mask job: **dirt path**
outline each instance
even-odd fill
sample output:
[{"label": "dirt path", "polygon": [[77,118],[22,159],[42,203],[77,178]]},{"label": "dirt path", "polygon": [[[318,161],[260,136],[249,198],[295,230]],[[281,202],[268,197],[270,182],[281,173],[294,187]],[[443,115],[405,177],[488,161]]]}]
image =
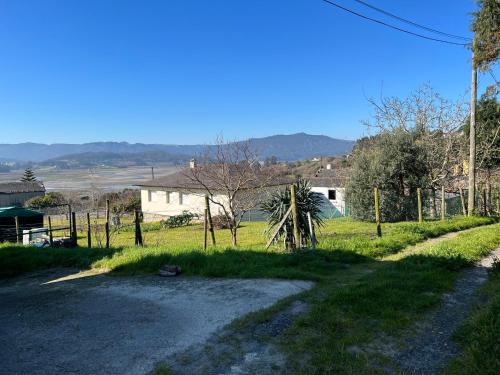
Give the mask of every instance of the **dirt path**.
[{"label": "dirt path", "polygon": [[488,272],[496,259],[500,258],[500,247],[484,258],[473,267],[464,271],[456,283],[452,293],[444,295],[442,306],[423,322],[418,324],[416,334],[406,341],[405,345],[406,349],[395,355],[394,359],[404,372],[408,374],[436,374],[454,356],[458,354],[458,349],[452,339],[453,333],[468,314],[471,308],[478,300],[477,289],[487,280]]}]

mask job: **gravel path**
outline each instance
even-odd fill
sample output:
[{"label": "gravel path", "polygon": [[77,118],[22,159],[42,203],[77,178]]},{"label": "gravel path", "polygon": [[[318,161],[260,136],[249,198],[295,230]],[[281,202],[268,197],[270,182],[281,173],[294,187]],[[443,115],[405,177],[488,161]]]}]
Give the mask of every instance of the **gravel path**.
[{"label": "gravel path", "polygon": [[453,333],[467,316],[471,308],[478,299],[476,292],[481,285],[487,280],[488,272],[496,259],[500,258],[500,247],[484,258],[473,267],[464,271],[456,283],[453,292],[445,295],[441,307],[422,323],[418,325],[416,335],[406,341],[405,350],[395,354],[394,358],[405,374],[436,374],[454,356],[460,353],[452,338]]}]

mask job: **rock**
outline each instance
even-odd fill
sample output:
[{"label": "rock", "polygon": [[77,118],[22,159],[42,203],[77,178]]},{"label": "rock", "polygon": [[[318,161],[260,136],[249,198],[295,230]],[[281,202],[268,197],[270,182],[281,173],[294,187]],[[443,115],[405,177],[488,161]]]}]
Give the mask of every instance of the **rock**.
[{"label": "rock", "polygon": [[159,273],[160,276],[175,276],[181,273],[181,267],[180,267],[176,265],[165,265],[160,268]]}]

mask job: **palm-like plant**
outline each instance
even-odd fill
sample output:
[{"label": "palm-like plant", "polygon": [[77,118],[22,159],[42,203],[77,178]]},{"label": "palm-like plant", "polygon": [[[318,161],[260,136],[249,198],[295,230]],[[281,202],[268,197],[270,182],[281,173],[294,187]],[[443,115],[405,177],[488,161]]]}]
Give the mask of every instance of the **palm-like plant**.
[{"label": "palm-like plant", "polygon": [[[296,200],[298,215],[298,220],[299,232],[303,242],[311,239],[311,234],[309,228],[307,212],[309,212],[312,220],[315,226],[319,227],[323,225],[323,221],[321,217],[322,196],[320,193],[312,192],[310,184],[307,180],[300,179],[297,184],[296,195]],[[268,228],[267,233],[270,234],[283,219],[289,208],[291,203],[291,190],[287,187],[286,189],[276,191],[265,201],[261,205],[261,209],[268,214]],[[278,237],[284,237],[287,244],[291,244],[293,229],[293,223],[290,215],[278,232]]]}]

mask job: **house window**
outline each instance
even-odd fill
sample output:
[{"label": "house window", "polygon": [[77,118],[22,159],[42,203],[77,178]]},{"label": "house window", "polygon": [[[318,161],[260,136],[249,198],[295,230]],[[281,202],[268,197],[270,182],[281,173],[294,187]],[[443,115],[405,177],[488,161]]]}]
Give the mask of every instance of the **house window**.
[{"label": "house window", "polygon": [[328,191],[328,199],[331,200],[336,200],[336,190],[330,189]]},{"label": "house window", "polygon": [[183,193],[179,192],[179,205],[182,205],[183,203]]},{"label": "house window", "polygon": [[151,202],[152,200],[152,191],[148,190],[148,201]]},{"label": "house window", "polygon": [[169,204],[170,202],[170,195],[171,193],[167,191],[166,194],[166,203]]}]

